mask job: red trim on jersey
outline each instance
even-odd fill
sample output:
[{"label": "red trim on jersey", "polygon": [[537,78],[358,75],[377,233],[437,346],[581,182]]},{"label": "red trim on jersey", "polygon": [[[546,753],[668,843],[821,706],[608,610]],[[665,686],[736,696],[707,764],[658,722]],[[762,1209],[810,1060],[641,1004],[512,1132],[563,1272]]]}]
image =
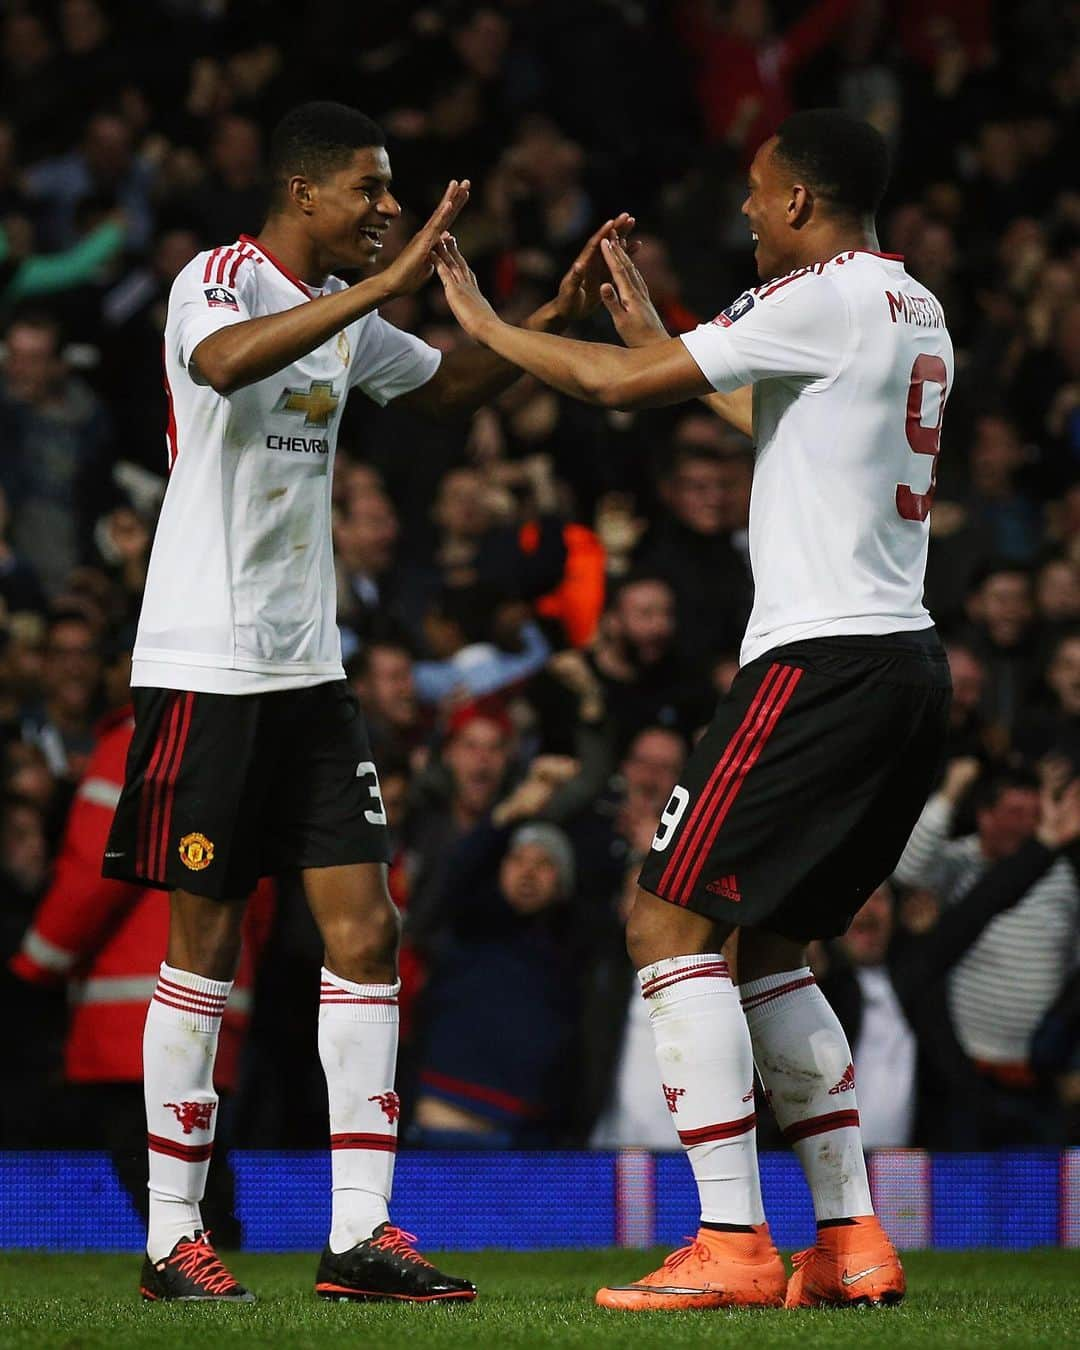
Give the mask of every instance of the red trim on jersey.
[{"label": "red trim on jersey", "polygon": [[231,289],[235,287],[237,275],[239,268],[243,262],[254,259],[254,251],[249,246],[245,250],[240,252],[233,264],[229,274],[228,285]]},{"label": "red trim on jersey", "polygon": [[309,299],[313,298],[313,288],[310,287],[299,278],[254,237],[242,233],[240,237],[240,242],[253,246],[261,252],[265,258]]},{"label": "red trim on jersey", "polygon": [[235,252],[234,248],[230,247],[223,250],[218,259],[216,282],[220,285],[224,283],[225,271],[229,261]]},{"label": "red trim on jersey", "polygon": [[222,246],[217,246],[209,255],[204,272],[203,280],[205,285],[211,281],[212,272],[215,262],[222,250]]},{"label": "red trim on jersey", "polygon": [[162,355],[163,365],[163,381],[167,404],[167,418],[166,437],[168,464],[168,469],[170,473],[178,456],[177,424],[173,396],[165,362],[165,352],[163,343]]}]

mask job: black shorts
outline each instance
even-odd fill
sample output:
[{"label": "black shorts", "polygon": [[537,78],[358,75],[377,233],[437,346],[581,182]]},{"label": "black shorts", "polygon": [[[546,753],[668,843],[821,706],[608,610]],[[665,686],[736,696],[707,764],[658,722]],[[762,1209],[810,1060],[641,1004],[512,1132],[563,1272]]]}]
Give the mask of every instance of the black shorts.
[{"label": "black shorts", "polygon": [[731,925],[762,928],[796,939],[828,938],[844,932],[863,901],[892,872],[932,788],[943,753],[951,694],[948,661],[934,629],[875,637],[825,637],[780,647],[743,667],[694,752],[664,812],[640,877],[641,887],[665,900]]},{"label": "black shorts", "polygon": [[124,786],[105,851],[103,875],[163,889],[179,888],[222,901],[247,897],[261,876],[290,869],[388,861],[386,820],[364,720],[356,699],[344,680],[306,688],[242,695],[188,692],[153,688],[134,688],[135,731],[128,755]]}]

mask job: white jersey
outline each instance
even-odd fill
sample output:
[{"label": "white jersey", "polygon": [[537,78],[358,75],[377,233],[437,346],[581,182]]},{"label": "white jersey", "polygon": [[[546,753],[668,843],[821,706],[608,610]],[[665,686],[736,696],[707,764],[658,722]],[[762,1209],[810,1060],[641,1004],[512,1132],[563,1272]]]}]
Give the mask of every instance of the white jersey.
[{"label": "white jersey", "polygon": [[277,374],[223,397],[193,377],[188,362],[201,341],[225,326],[289,309],[346,285],[332,276],[321,290],[306,286],[247,235],[234,245],[199,254],[177,276],[170,294],[164,342],[164,369],[170,404],[168,443],[170,478],[154,540],[134,653],[132,685],[237,694],[298,687],[343,678],[332,551],[331,492],[335,446],[346,395],[356,385],[380,405],[427,382],[439,367],[440,353],[371,312]]},{"label": "white jersey", "polygon": [[716,391],[730,392],[752,383],[756,453],[748,535],[756,596],[739,658],[743,665],[775,647],[798,640],[831,635],[882,634],[923,629],[932,625],[922,597],[942,414],[953,379],[953,351],[941,306],[932,294],[907,274],[901,257],[854,250],[745,292],[717,318],[681,338]]}]

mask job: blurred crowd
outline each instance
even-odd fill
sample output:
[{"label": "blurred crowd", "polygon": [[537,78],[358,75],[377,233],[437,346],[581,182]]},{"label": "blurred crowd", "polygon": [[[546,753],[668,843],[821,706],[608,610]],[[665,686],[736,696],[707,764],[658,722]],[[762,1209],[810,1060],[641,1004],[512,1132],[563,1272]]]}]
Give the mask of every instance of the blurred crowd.
[{"label": "blurred crowd", "polygon": [[[845,938],[813,953],[815,966],[853,1041],[867,1145],[973,1148],[1080,1143],[1080,813],[1071,784],[1080,767],[1080,5],[1068,0],[511,0],[376,7],[312,0],[301,13],[274,0],[6,0],[0,23],[0,984],[19,1089],[0,1104],[0,1146],[140,1147],[108,1123],[137,1116],[138,1038],[166,926],[167,898],[99,878],[101,850],[131,734],[127,686],[131,645],[166,468],[160,346],[169,283],[191,255],[261,226],[267,130],[285,109],[309,97],[341,98],[383,122],[404,214],[382,256],[389,261],[452,176],[474,180],[457,237],[502,312],[523,315],[549,296],[586,234],[623,208],[638,216],[639,266],[672,333],[686,331],[756,282],[741,205],[747,158],[786,112],[837,104],[874,122],[890,140],[895,166],[880,237],[943,302],[957,352],[932,520],[926,598],[948,647],[956,694],[943,774],[893,878],[872,897]],[[464,426],[432,426],[353,394],[342,427],[333,493],[339,616],[348,678],[366,710],[393,838],[392,895],[404,914],[403,1138],[426,1146],[674,1145],[622,929],[638,866],[695,738],[733,678],[753,590],[745,545],[754,448],[699,406],[633,414],[578,406],[526,377]],[[315,1048],[320,945],[294,878],[281,877],[253,902],[244,969],[226,1019],[221,1140],[250,1148],[324,1146],[326,1097]],[[385,316],[446,351],[463,341],[435,286],[386,306]],[[602,311],[583,335],[612,340]]]}]

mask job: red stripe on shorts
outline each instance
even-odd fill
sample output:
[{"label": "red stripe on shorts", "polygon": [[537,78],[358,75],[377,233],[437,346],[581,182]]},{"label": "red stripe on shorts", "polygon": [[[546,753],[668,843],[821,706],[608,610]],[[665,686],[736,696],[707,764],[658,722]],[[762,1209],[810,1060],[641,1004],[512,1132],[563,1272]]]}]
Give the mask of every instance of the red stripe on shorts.
[{"label": "red stripe on shorts", "polygon": [[158,725],[154,747],[143,781],[140,792],[139,816],[137,832],[136,869],[140,876],[149,877],[152,814],[157,793],[157,780],[175,729],[177,718],[179,694],[170,691],[166,708]]},{"label": "red stripe on shorts", "polygon": [[161,822],[157,845],[157,870],[150,874],[160,880],[165,880],[171,823],[175,797],[175,786],[189,734],[195,698],[194,692],[185,692],[182,697],[179,731],[168,769],[161,785]]},{"label": "red stripe on shorts", "polygon": [[722,825],[741,789],[749,771],[757,760],[773,732],[781,714],[791,698],[804,670],[798,667],[787,667],[774,689],[774,694],[759,714],[753,736],[747,742],[738,765],[733,761],[717,792],[712,821],[698,851],[696,860],[687,876],[680,898],[680,904],[687,904]]},{"label": "red stripe on shorts", "polygon": [[736,752],[753,723],[757,711],[774,683],[780,667],[774,664],[767,671],[740,725],[726,746],[700,796],[673,851],[672,856],[661,878],[659,889],[663,895],[672,887],[678,885],[689,857],[689,852],[711,794],[718,780],[724,773],[731,758]]}]

